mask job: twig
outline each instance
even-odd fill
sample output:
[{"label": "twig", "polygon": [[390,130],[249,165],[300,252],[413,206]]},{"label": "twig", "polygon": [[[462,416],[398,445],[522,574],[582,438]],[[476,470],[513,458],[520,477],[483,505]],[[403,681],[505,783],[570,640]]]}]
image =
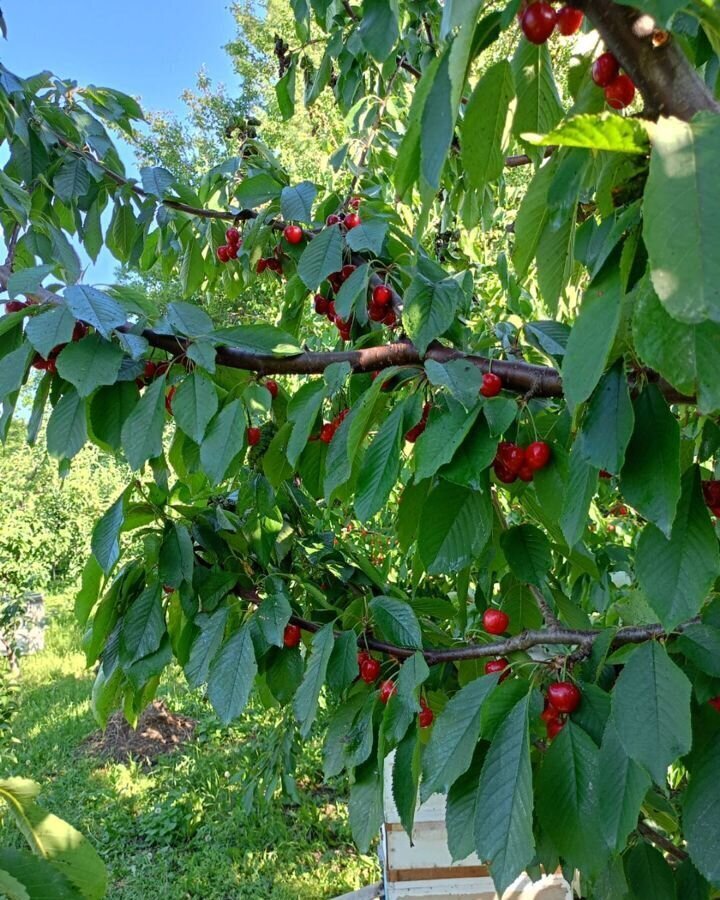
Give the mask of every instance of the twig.
[{"label": "twig", "polygon": [[678,847],[667,838],[654,829],[640,818],[637,828],[638,833],[648,840],[664,850],[670,855],[679,861],[685,861],[688,857],[687,852]]},{"label": "twig", "polygon": [[5,267],[12,271],[14,264],[14,260],[20,233],[20,226],[17,222],[13,227],[7,245],[8,251],[5,263]]}]

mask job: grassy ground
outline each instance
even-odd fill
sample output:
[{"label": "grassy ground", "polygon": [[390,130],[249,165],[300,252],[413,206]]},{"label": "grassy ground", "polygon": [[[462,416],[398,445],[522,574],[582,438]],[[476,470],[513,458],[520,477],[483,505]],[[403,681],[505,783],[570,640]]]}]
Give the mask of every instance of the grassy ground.
[{"label": "grassy ground", "polygon": [[[81,743],[96,727],[88,705],[92,681],[78,650],[80,636],[70,611],[71,600],[67,595],[48,599],[52,623],[46,636],[46,651],[24,660],[19,712],[13,722],[14,735],[20,739],[13,773],[30,777],[42,783],[42,805],[79,828],[93,843],[109,867],[112,900],[153,900],[261,898],[271,900],[317,900],[334,896],[379,879],[376,858],[359,855],[351,843],[344,797],[322,784],[319,744],[311,741],[302,748],[297,775],[301,802],[291,803],[277,794],[269,803],[257,798],[250,807],[243,808],[242,780],[247,771],[255,771],[262,759],[263,737],[279,721],[276,713],[253,707],[234,728],[222,728],[200,695],[188,690],[181,676],[166,681],[159,694],[171,710],[198,719],[197,739],[175,754],[161,758],[149,772],[131,764],[107,763],[83,754]],[[0,845],[18,844],[18,838],[9,826],[0,826]]]}]

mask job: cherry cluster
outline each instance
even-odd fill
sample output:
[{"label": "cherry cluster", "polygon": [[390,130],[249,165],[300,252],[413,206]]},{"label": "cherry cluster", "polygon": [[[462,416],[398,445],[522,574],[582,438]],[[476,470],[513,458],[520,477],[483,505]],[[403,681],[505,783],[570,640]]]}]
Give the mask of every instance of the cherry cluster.
[{"label": "cherry cluster", "polygon": [[237,259],[239,249],[242,243],[240,232],[234,227],[229,227],[226,232],[226,244],[218,247],[216,252],[218,260],[223,263],[227,263],[232,259]]},{"label": "cherry cluster", "polygon": [[275,271],[278,275],[282,275],[283,270],[282,259],[283,252],[281,246],[276,246],[274,250],[274,256],[258,259],[256,266],[256,273],[261,274],[266,270]]},{"label": "cherry cluster", "polygon": [[552,740],[563,728],[568,715],[577,709],[581,701],[581,692],[572,682],[561,681],[549,685],[543,711],[540,715],[546,726],[548,740]]},{"label": "cherry cluster", "polygon": [[635,86],[631,78],[626,74],[620,72],[619,62],[611,52],[607,51],[600,55],[592,64],[591,75],[593,82],[604,90],[607,103],[614,109],[621,110],[629,106],[635,96]]},{"label": "cherry cluster", "polygon": [[505,484],[511,484],[518,478],[526,482],[532,481],[535,472],[543,468],[549,463],[551,456],[550,446],[544,441],[535,441],[524,448],[512,442],[503,441],[498,444],[496,456],[493,463],[494,472],[499,481]]},{"label": "cherry cluster", "polygon": [[720,518],[720,480],[708,480],[702,482],[702,486],[703,496],[706,504],[713,514],[715,516]]},{"label": "cherry cluster", "polygon": [[411,443],[415,443],[420,436],[425,430],[432,405],[430,402],[426,402],[423,407],[420,421],[405,434],[405,440]]},{"label": "cherry cluster", "polygon": [[[39,354],[35,355],[31,364],[36,370],[44,371],[51,375],[55,375],[57,371],[57,365],[56,361],[59,354],[68,344],[60,344],[53,348],[46,359]],[[77,342],[86,336],[88,332],[88,326],[82,322],[77,322],[74,327],[71,339],[73,342]],[[22,309],[32,304],[21,304]],[[7,308],[11,304],[5,304]]]},{"label": "cherry cluster", "polygon": [[391,305],[392,301],[393,293],[390,287],[386,284],[382,284],[377,286],[373,289],[368,306],[368,316],[371,321],[384,323],[389,327],[393,327],[396,323],[396,315]]},{"label": "cherry cluster", "polygon": [[332,440],[335,433],[351,410],[347,408],[341,411],[331,422],[324,422],[319,433],[319,439],[324,443],[329,444]]},{"label": "cherry cluster", "polygon": [[351,198],[348,205],[355,211],[347,214],[343,212],[328,215],[326,219],[326,225],[329,226],[339,225],[345,229],[350,230],[360,225],[362,220],[357,212],[361,201],[360,197],[355,196]]},{"label": "cherry cluster", "polygon": [[556,29],[562,36],[571,36],[578,32],[582,25],[584,18],[583,13],[571,5],[564,5],[556,12],[551,4],[542,0],[531,3],[519,14],[520,27],[525,36],[530,42],[538,45],[544,44]]}]

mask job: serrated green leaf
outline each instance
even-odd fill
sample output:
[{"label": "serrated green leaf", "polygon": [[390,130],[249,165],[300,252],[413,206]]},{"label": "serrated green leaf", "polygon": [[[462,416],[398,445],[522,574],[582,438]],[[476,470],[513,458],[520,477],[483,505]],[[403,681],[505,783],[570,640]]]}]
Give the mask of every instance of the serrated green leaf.
[{"label": "serrated green leaf", "polygon": [[234,400],[220,411],[210,423],[200,449],[200,459],[203,470],[214,485],[222,481],[235,457],[245,449],[246,414],[240,400]]},{"label": "serrated green leaf", "polygon": [[218,405],[217,391],[213,382],[199,372],[193,372],[180,384],[174,397],[172,406],[175,419],[179,428],[184,432],[197,444],[201,444],[209,424],[217,411]]},{"label": "serrated green leaf", "polygon": [[387,641],[403,647],[418,649],[422,648],[422,636],[420,626],[412,607],[407,602],[386,596],[377,596],[369,604],[373,619],[378,631]]},{"label": "serrated green leaf", "polygon": [[125,312],[122,306],[106,294],[94,288],[84,285],[74,285],[66,288],[64,295],[68,307],[76,319],[84,321],[92,326],[103,336],[109,339],[111,331],[125,322]]},{"label": "serrated green leaf", "polygon": [[551,545],[546,535],[536,526],[529,524],[523,524],[509,528],[501,534],[500,541],[503,552],[514,575],[521,581],[541,587],[545,582],[552,565]]},{"label": "serrated green leaf", "polygon": [[47,430],[47,448],[50,455],[60,460],[71,459],[81,450],[87,439],[86,406],[85,401],[80,397],[75,389],[71,389],[64,394],[53,410],[48,421]]},{"label": "serrated green leaf", "polygon": [[81,397],[89,397],[99,386],[115,384],[123,358],[123,352],[117,345],[103,339],[98,334],[91,334],[79,341],[70,343],[57,356],[57,370],[61,377],[73,384]]},{"label": "serrated green leaf", "polygon": [[424,505],[419,525],[418,550],[421,560],[429,573],[456,572],[468,565],[482,550],[489,538],[492,524],[492,510],[488,493],[441,481],[431,492]]},{"label": "serrated green leaf", "polygon": [[195,623],[200,630],[191,647],[188,660],[184,667],[184,672],[190,686],[196,688],[207,682],[211,663],[221,646],[229,611],[226,606],[222,606],[210,614],[201,613],[195,619]]},{"label": "serrated green leaf", "polygon": [[557,128],[547,134],[521,134],[522,139],[531,144],[539,146],[564,146],[590,149],[594,151],[608,151],[635,154],[645,154],[648,150],[650,141],[647,130],[641,121],[633,118],[623,118],[609,111],[595,114],[583,114],[574,116],[566,120]]},{"label": "serrated green leaf", "polygon": [[601,776],[598,780],[598,811],[601,827],[607,844],[611,851],[619,853],[625,845],[629,834],[636,828],[641,805],[651,783],[649,776],[642,768],[627,755],[619,739],[614,722],[611,718],[607,724],[600,749],[598,765]]},{"label": "serrated green leaf", "polygon": [[130,466],[134,469],[139,469],[147,461],[161,455],[163,451],[162,439],[165,419],[165,378],[160,378],[151,383],[145,390],[143,394],[126,419],[121,431],[121,441],[123,450]]},{"label": "serrated green leaf", "polygon": [[514,98],[515,94],[512,68],[507,60],[500,60],[487,69],[477,84],[467,104],[460,133],[460,141],[463,165],[470,184],[476,190],[481,190],[488,183],[497,179],[504,169],[504,151],[507,146],[512,119],[515,108]]},{"label": "serrated green leaf", "polygon": [[320,692],[325,681],[329,660],[333,649],[334,637],[332,624],[328,624],[315,634],[312,643],[312,648],[303,680],[296,693],[293,703],[293,708],[298,721],[301,735],[307,737],[315,720]]},{"label": "serrated green leaf", "polygon": [[320,284],[328,275],[341,269],[342,265],[343,238],[338,225],[325,228],[306,246],[298,263],[298,274],[309,290],[316,290]]},{"label": "serrated green leaf", "polygon": [[257,665],[249,626],[245,626],[231,636],[210,664],[207,693],[213,708],[223,723],[227,725],[242,712],[249,698],[257,671]]},{"label": "serrated green leaf", "polygon": [[622,361],[619,361],[601,378],[589,401],[585,419],[578,440],[580,441],[579,452],[590,465],[599,470],[603,469],[617,475],[624,464],[626,449],[632,435],[634,423],[634,410],[630,399],[629,388]]}]

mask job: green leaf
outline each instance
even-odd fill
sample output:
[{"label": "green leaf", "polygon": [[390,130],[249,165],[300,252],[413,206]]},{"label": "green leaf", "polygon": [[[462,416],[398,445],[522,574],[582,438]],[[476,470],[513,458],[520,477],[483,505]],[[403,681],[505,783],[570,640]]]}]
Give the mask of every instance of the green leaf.
[{"label": "green leaf", "polygon": [[377,835],[383,819],[383,789],[382,776],[377,759],[373,757],[356,769],[354,782],[350,789],[349,812],[349,821],[353,839],[361,853],[366,853],[371,843]]},{"label": "green leaf", "polygon": [[720,880],[720,858],[717,852],[717,837],[720,827],[720,746],[716,740],[708,740],[701,751],[692,757],[689,766],[689,777],[688,786],[682,801],[684,834],[687,841],[689,855],[697,870],[710,882],[716,885]]},{"label": "green leaf", "polygon": [[162,438],[165,419],[165,378],[160,378],[151,383],[146,389],[126,419],[121,431],[122,447],[131,468],[138,470],[148,460],[162,455],[163,449]]},{"label": "green leaf", "polygon": [[111,331],[125,322],[125,312],[121,305],[106,294],[92,287],[83,285],[73,285],[65,289],[64,295],[68,307],[76,318],[85,322],[92,326],[104,337],[109,339]]},{"label": "green leaf", "polygon": [[183,669],[190,687],[197,688],[207,682],[211,663],[221,646],[228,617],[229,610],[226,606],[222,606],[210,614],[200,613],[194,620],[195,625],[200,629],[200,633],[195,639],[191,647],[189,657]]},{"label": "green leaf", "polygon": [[275,84],[275,90],[282,121],[286,121],[293,117],[295,106],[295,90],[296,68],[294,61],[292,61],[284,76]]},{"label": "green leaf", "polygon": [[470,186],[477,190],[483,189],[485,185],[497,179],[502,173],[504,165],[504,151],[508,145],[510,127],[515,107],[515,92],[512,68],[507,60],[500,60],[487,69],[477,84],[466,106],[460,133],[462,161]]},{"label": "green leaf", "polygon": [[600,749],[598,769],[602,776],[597,781],[599,819],[606,842],[611,851],[619,852],[625,847],[628,836],[636,828],[642,802],[651,784],[650,778],[645,771],[627,755],[619,739],[615,725],[611,717],[607,724]]},{"label": "green leaf", "polygon": [[161,585],[157,583],[146,587],[143,591],[133,602],[123,619],[120,641],[123,657],[131,663],[150,655],[158,649],[163,636],[166,630],[164,614],[161,601]]},{"label": "green leaf", "polygon": [[670,660],[664,648],[655,642],[647,642],[633,651],[616,682],[612,695],[612,713],[620,740],[628,756],[648,770],[656,783],[662,786],[666,783],[667,767],[691,748],[690,701],[691,685],[684,673]]},{"label": "green leaf", "polygon": [[358,252],[367,251],[377,256],[381,255],[388,229],[387,223],[380,220],[363,221],[346,233],[346,243],[351,250]]},{"label": "green leaf", "polygon": [[478,785],[487,746],[482,743],[477,746],[469,769],[454,782],[447,795],[446,816],[447,844],[453,861],[463,860],[474,851],[474,825],[477,814]]},{"label": "green leaf", "polygon": [[432,360],[425,360],[425,371],[429,381],[433,386],[446,387],[452,396],[468,410],[477,403],[480,389],[482,385],[482,373],[478,366],[466,360],[458,359],[442,364]]},{"label": "green leaf", "polygon": [[10,900],[61,900],[84,900],[83,896],[72,884],[53,864],[29,851],[7,848],[0,850],[0,874],[2,878],[0,885],[4,897],[6,889]]},{"label": "green leaf", "polygon": [[539,241],[550,215],[548,200],[548,194],[554,175],[557,170],[557,157],[544,164],[535,175],[529,185],[520,204],[515,223],[515,243],[512,254],[513,265],[519,278],[524,278],[535,255]]},{"label": "green leaf", "polygon": [[375,626],[385,640],[403,647],[418,649],[422,648],[422,636],[420,626],[412,607],[407,602],[386,596],[377,596],[369,604]]},{"label": "green leaf", "polygon": [[312,649],[307,665],[304,678],[297,691],[293,703],[293,708],[300,727],[300,732],[303,737],[307,737],[315,720],[320,692],[325,681],[328,664],[333,649],[334,639],[332,622],[315,634],[312,641]]},{"label": "green leaf", "polygon": [[190,303],[176,301],[169,304],[166,316],[168,322],[175,332],[191,338],[195,338],[210,334],[213,330],[213,322],[209,315],[202,309]]},{"label": "green leaf", "polygon": [[674,642],[672,647],[677,649],[702,671],[714,677],[720,677],[720,630],[710,625],[697,623],[687,626]]},{"label": "green leaf", "polygon": [[94,526],[91,541],[92,553],[103,571],[107,576],[120,557],[120,546],[119,542],[120,534],[124,520],[125,492],[123,492],[109,509],[103,515]]},{"label": "green leaf", "polygon": [[462,288],[452,277],[438,282],[432,282],[418,273],[412,280],[404,296],[403,322],[408,334],[420,353],[424,353],[431,342],[442,335],[453,323],[458,306],[463,296]]},{"label": "green leaf", "polygon": [[192,539],[187,527],[175,521],[172,525],[166,526],[165,534],[159,551],[158,568],[158,575],[163,584],[177,589],[184,581],[191,585],[193,579],[194,561],[194,553]]},{"label": "green leaf", "polygon": [[317,187],[309,181],[304,181],[294,186],[287,186],[282,189],[280,200],[282,217],[287,221],[295,221],[308,224],[312,222],[312,207],[317,195]]},{"label": "green leaf", "polygon": [[106,235],[106,247],[116,259],[123,263],[128,261],[132,252],[137,236],[138,229],[132,206],[128,203],[120,203],[116,201],[112,217]]},{"label": "green leaf", "polygon": [[616,335],[620,320],[622,293],[619,275],[616,267],[608,264],[598,275],[585,292],[580,312],[572,328],[562,366],[562,374],[565,397],[571,410],[589,398],[598,383],[605,368]]},{"label": "green leaf", "polygon": [[[8,812],[35,853],[34,864],[42,870],[41,861],[48,863],[77,890],[77,894],[71,892],[70,897],[82,897],[86,900],[100,900],[105,894],[107,886],[107,876],[105,866],[96,851],[85,837],[68,823],[48,812],[35,802],[40,789],[36,783],[28,779],[15,777],[0,780],[0,796],[7,802]],[[64,895],[55,894],[50,886],[46,885],[47,893],[31,893],[31,897],[45,897],[60,900]],[[8,870],[8,854],[12,852],[4,849],[0,861],[0,868]],[[17,868],[12,867],[13,874],[24,884],[30,884]]]},{"label": "green leaf", "polygon": [[227,345],[250,353],[265,354],[276,356],[294,356],[302,352],[292,335],[278,328],[268,325],[250,325],[228,328],[214,332],[212,336]]},{"label": "green leaf", "polygon": [[32,318],[27,323],[25,332],[27,337],[41,356],[47,359],[50,355],[51,351],[60,345],[65,344],[71,341],[75,324],[75,320],[65,305],[57,305],[48,311]]},{"label": "green leaf", "polygon": [[572,721],[567,721],[546,752],[536,782],[537,813],[539,821],[563,859],[570,867],[579,869],[591,877],[602,870],[608,851],[599,827],[597,785],[600,779],[598,767],[598,749],[586,732]]},{"label": "green leaf", "polygon": [[175,179],[171,172],[160,166],[153,167],[141,167],[140,172],[143,189],[146,193],[161,200],[166,195],[175,182]]},{"label": "green leaf", "polygon": [[[335,306],[337,315],[346,320],[352,315],[354,309],[364,307],[367,296],[370,271],[369,265],[363,264],[358,267],[342,285],[335,298]],[[348,233],[353,235],[357,228]]]},{"label": "green leaf", "polygon": [[274,646],[283,647],[284,630],[290,619],[292,612],[287,596],[280,591],[269,595],[260,605],[255,614],[255,618],[267,643]]},{"label": "green leaf", "polygon": [[569,547],[574,547],[582,537],[587,523],[589,506],[597,487],[598,475],[598,470],[591,466],[583,456],[582,449],[579,442],[575,441],[572,447],[568,462],[568,476],[560,520],[560,526],[564,537]]},{"label": "green leaf", "polygon": [[50,455],[60,460],[71,459],[81,450],[87,439],[86,408],[85,402],[73,388],[64,394],[51,413],[47,427],[47,448]]},{"label": "green leaf", "polygon": [[489,494],[441,481],[431,492],[424,505],[419,524],[418,543],[418,553],[427,571],[432,574],[456,572],[464,568],[478,556],[489,539],[492,527],[492,511]]},{"label": "green leaf", "polygon": [[234,196],[239,205],[249,208],[257,207],[280,196],[282,189],[281,184],[264,171],[250,176],[243,179],[235,190]]},{"label": "green leaf", "polygon": [[477,418],[468,435],[455,453],[451,461],[441,469],[440,473],[443,479],[461,485],[482,491],[487,489],[488,479],[487,470],[496,455],[497,447],[497,440],[491,436],[485,418]]},{"label": "green leaf", "polygon": [[720,258],[714,249],[717,244],[717,224],[720,219],[720,183],[717,178],[717,159],[720,152],[720,122],[715,114],[700,113],[690,122],[661,117],[653,128],[649,175],[644,194],[643,237],[647,248],[653,285],[662,304],[672,317],[684,322],[698,324],[708,319],[720,323]]},{"label": "green leaf", "polygon": [[421,708],[418,701],[419,688],[429,677],[430,671],[422,654],[418,652],[404,662],[401,667],[396,683],[397,687],[397,694],[391,698],[386,707],[383,725],[386,739],[391,742],[397,742],[401,740],[416,717]]},{"label": "green leaf", "polygon": [[645,154],[649,148],[649,138],[647,130],[641,121],[633,118],[625,118],[607,111],[601,113],[576,115],[566,120],[557,128],[547,134],[521,134],[522,139],[531,144],[539,146],[563,146],[589,149],[595,151],[608,151],[633,154]]},{"label": "green leaf", "polygon": [[632,435],[634,423],[634,413],[622,359],[602,377],[589,402],[586,415],[579,438],[580,442],[580,452],[589,464],[598,470],[603,469],[618,475],[623,465],[627,446]]},{"label": "green leaf", "polygon": [[357,636],[354,631],[346,631],[338,634],[335,640],[327,671],[327,678],[328,684],[333,691],[340,693],[352,683],[359,675]]},{"label": "green leaf", "polygon": [[536,45],[526,40],[522,40],[517,42],[517,48],[512,61],[512,66],[517,98],[517,106],[513,122],[513,133],[517,136],[526,132],[543,133],[549,132],[562,118],[564,111],[560,101],[554,79],[549,51],[546,45]]},{"label": "green leaf", "polygon": [[182,296],[186,298],[190,297],[198,291],[205,279],[205,264],[201,242],[192,236],[182,255],[180,270],[180,284],[182,292]]},{"label": "green leaf", "polygon": [[498,675],[488,675],[476,679],[462,687],[450,700],[438,717],[423,755],[422,766],[423,777],[421,795],[423,802],[434,792],[447,793],[454,783],[470,767],[481,730],[481,713],[484,701],[498,683]]},{"label": "green leaf", "polygon": [[392,793],[399,815],[402,826],[411,840],[417,803],[418,787],[420,776],[421,743],[419,738],[417,722],[414,721],[398,745],[394,761],[392,775]]},{"label": "green leaf", "polygon": [[362,18],[358,31],[358,35],[365,49],[377,62],[384,62],[391,52],[399,36],[399,16],[397,0],[364,0],[362,7]]},{"label": "green leaf", "polygon": [[552,566],[552,558],[550,542],[545,534],[534,525],[526,524],[511,527],[501,534],[500,541],[503,552],[514,575],[521,581],[542,587]]},{"label": "green leaf", "polygon": [[23,341],[21,345],[0,359],[0,400],[4,398],[18,390],[25,379],[29,364],[34,354],[31,346],[27,341]]},{"label": "green leaf", "polygon": [[678,423],[656,385],[649,384],[634,401],[635,425],[627,451],[621,477],[622,493],[629,503],[645,518],[651,522],[669,538],[680,494],[680,432]]},{"label": "green leaf", "polygon": [[646,843],[640,842],[633,847],[624,857],[624,865],[627,882],[632,892],[632,900],[675,900],[676,894],[673,872],[660,851]]},{"label": "green leaf", "polygon": [[500,895],[523,872],[534,856],[535,846],[532,828],[533,795],[528,726],[529,699],[528,695],[514,706],[497,732],[485,759],[480,779],[476,807],[475,832],[476,850],[480,858],[489,861],[491,875],[497,891]]},{"label": "green leaf", "polygon": [[401,467],[401,450],[407,423],[408,410],[417,410],[418,405],[412,397],[396,406],[382,424],[364,456],[358,477],[354,503],[356,515],[360,521],[367,521],[384,507],[399,476]]},{"label": "green leaf", "polygon": [[257,671],[257,665],[249,626],[246,625],[232,635],[226,642],[210,665],[207,690],[209,699],[215,711],[223,723],[227,725],[242,712],[249,698]]},{"label": "green leaf", "polygon": [[306,445],[326,394],[326,386],[322,379],[313,381],[309,381],[302,385],[289,401],[287,409],[288,421],[293,424],[293,430],[287,444],[287,457],[290,464],[294,467]]},{"label": "green leaf", "polygon": [[89,414],[91,431],[93,440],[117,452],[121,447],[122,427],[139,400],[139,392],[134,382],[118,382],[113,385],[101,388],[94,394],[90,402]]},{"label": "green leaf", "polygon": [[435,474],[441,466],[451,461],[459,447],[464,441],[478,417],[482,407],[476,397],[476,406],[468,412],[461,404],[449,399],[447,410],[433,410],[426,428],[416,443],[415,456],[415,481],[419,482]]},{"label": "green leaf", "polygon": [[10,300],[20,295],[33,294],[40,288],[45,277],[52,271],[53,267],[50,263],[44,265],[34,266],[14,271],[9,277],[7,283],[7,289]]},{"label": "green leaf", "polygon": [[244,408],[240,400],[234,400],[220,411],[211,422],[200,448],[200,459],[203,470],[213,484],[219,484],[225,476],[232,462],[245,448],[246,417]]},{"label": "green leaf", "polygon": [[114,384],[117,378],[124,354],[117,345],[103,339],[98,334],[91,334],[79,341],[70,343],[61,351],[57,358],[57,370],[61,377],[73,384],[81,397],[89,397],[99,386]]},{"label": "green leaf", "polygon": [[717,540],[704,503],[700,486],[699,470],[694,466],[683,475],[682,490],[669,538],[664,535],[652,524],[646,525],[637,544],[636,567],[638,579],[650,605],[669,632],[680,622],[693,616],[699,611],[720,569],[720,559]]},{"label": "green leaf", "polygon": [[197,371],[192,373],[180,384],[174,397],[172,406],[175,419],[179,428],[197,444],[201,444],[205,435],[208,425],[217,411],[218,405],[217,391],[213,382]]},{"label": "green leaf", "polygon": [[309,290],[316,290],[320,284],[328,275],[341,269],[342,265],[342,259],[343,239],[339,226],[331,226],[323,229],[305,248],[298,263],[298,274]]},{"label": "green leaf", "polygon": [[64,161],[53,180],[53,189],[60,200],[67,205],[71,204],[88,192],[91,182],[86,162],[81,158],[73,156]]}]

